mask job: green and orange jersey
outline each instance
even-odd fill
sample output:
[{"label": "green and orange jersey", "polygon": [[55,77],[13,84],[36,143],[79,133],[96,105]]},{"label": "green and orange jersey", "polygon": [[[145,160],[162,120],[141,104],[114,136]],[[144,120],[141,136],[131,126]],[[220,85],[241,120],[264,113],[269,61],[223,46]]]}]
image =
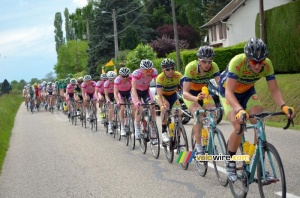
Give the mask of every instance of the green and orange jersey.
[{"label": "green and orange jersey", "polygon": [[162,88],[162,94],[165,96],[169,96],[173,94],[177,91],[179,83],[180,83],[180,79],[182,78],[182,74],[180,72],[176,71],[175,70],[174,76],[171,78],[167,78],[164,73],[165,72],[160,73],[156,79],[156,87],[158,88]]},{"label": "green and orange jersey", "polygon": [[198,65],[198,61],[196,60],[191,62],[186,66],[184,76],[185,76],[184,79],[185,82],[191,82],[190,89],[190,93],[193,95],[197,95],[201,90],[203,86],[207,86],[210,79],[214,78],[220,75],[220,73],[218,65],[214,62],[212,62],[212,64],[211,69],[207,72],[203,72],[203,74],[200,70],[200,68]]},{"label": "green and orange jersey", "polygon": [[265,60],[264,65],[261,71],[262,72],[256,73],[252,72],[252,71],[248,65],[248,62],[245,53],[237,55],[229,62],[229,64],[225,71],[221,73],[220,80],[220,85],[221,85],[220,89],[221,95],[225,95],[226,80],[227,78],[231,78],[237,80],[237,85],[235,89],[235,93],[243,93],[254,87],[254,83],[260,79],[260,78],[265,77],[267,81],[274,79],[275,79],[274,71],[272,63],[267,57]]}]

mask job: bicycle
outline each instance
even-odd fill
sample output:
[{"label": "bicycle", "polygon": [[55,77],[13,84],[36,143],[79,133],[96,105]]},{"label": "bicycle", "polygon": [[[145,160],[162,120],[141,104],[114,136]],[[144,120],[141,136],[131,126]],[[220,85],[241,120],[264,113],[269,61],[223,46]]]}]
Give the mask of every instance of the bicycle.
[{"label": "bicycle", "polygon": [[101,122],[104,126],[106,130],[106,133],[108,133],[108,124],[109,126],[108,117],[108,106],[106,100],[102,101],[103,103],[103,108],[101,108],[105,110],[104,113],[104,117],[103,117]]},{"label": "bicycle", "polygon": [[119,109],[116,103],[113,103],[114,107],[113,105],[113,111],[114,119],[112,123],[113,131],[113,138],[117,137],[117,141],[118,139],[120,142],[121,138],[121,131],[120,133],[121,129],[120,118],[119,119],[118,109]]},{"label": "bicycle", "polygon": [[135,148],[135,137],[134,124],[134,120],[132,116],[132,109],[131,107],[132,103],[128,102],[127,98],[124,98],[124,104],[119,104],[121,105],[125,105],[124,118],[124,128],[126,133],[125,140],[125,145],[128,146],[130,144],[133,151]]},{"label": "bicycle", "polygon": [[[147,150],[147,143],[150,142],[150,147],[154,158],[156,159],[159,157],[160,151],[160,140],[157,125],[155,120],[153,120],[151,113],[150,106],[157,104],[155,103],[149,103],[145,104],[141,104],[141,106],[146,107],[142,110],[144,111],[138,113],[142,113],[141,124],[141,133],[140,135],[141,139],[139,140],[140,148],[142,153],[145,154]],[[151,137],[154,132],[155,134],[156,137]],[[148,118],[147,120],[145,119]]]},{"label": "bicycle", "polygon": [[[242,124],[240,130],[236,133],[240,134],[248,129],[255,129],[257,136],[257,144],[255,148],[253,156],[251,158],[250,163],[245,161],[240,162],[243,164],[237,164],[237,181],[233,182],[229,180],[229,186],[232,193],[234,197],[246,197],[249,189],[249,185],[254,182],[258,183],[258,187],[259,191],[261,197],[274,197],[274,192],[282,192],[281,197],[286,197],[286,183],[284,170],[282,162],[279,154],[275,147],[271,143],[267,142],[263,118],[278,115],[285,115],[285,112],[263,112],[261,113],[249,115],[249,118],[255,118],[258,122],[255,124]],[[245,142],[245,137],[242,133],[242,141],[239,150],[241,154],[245,154],[242,146]],[[294,125],[293,120],[289,118],[287,124],[283,129],[289,128],[290,124]],[[254,175],[257,170],[256,179]],[[265,189],[269,186],[269,190]]]},{"label": "bicycle", "polygon": [[89,105],[88,109],[89,115],[88,121],[89,119],[90,128],[91,130],[95,129],[96,132],[97,130],[97,121],[96,108],[93,103],[94,100],[92,99],[93,100],[89,100]]},{"label": "bicycle", "polygon": [[[206,125],[208,133],[208,139],[203,137],[201,138],[203,149],[207,155],[215,155],[213,156],[220,155],[218,156],[226,155],[227,151],[226,141],[223,134],[220,129],[216,127],[217,125],[214,112],[216,111],[220,111],[220,107],[214,107],[209,109],[203,110],[199,110],[201,109],[196,110],[195,115],[196,120],[195,124],[200,123],[199,116],[200,113],[206,113],[206,116],[202,119],[203,125]],[[222,159],[213,160],[214,169],[219,182],[224,187],[228,185],[228,180],[226,174],[221,170],[226,170],[226,161]],[[196,155],[195,165],[198,172],[200,176],[204,177],[206,175],[208,167],[208,160],[198,160]],[[193,150],[195,146],[194,131],[192,130],[191,137],[192,145]],[[203,136],[204,131],[201,135]]]},{"label": "bicycle", "polygon": [[53,98],[52,99],[53,95],[49,95],[48,98],[49,96],[49,107],[50,105],[49,110],[53,115],[53,110],[54,108],[52,103],[54,102],[52,102]]},{"label": "bicycle", "polygon": [[[189,147],[188,143],[187,136],[185,129],[179,116],[179,111],[181,111],[184,115],[185,111],[179,108],[173,108],[166,111],[168,113],[167,128],[167,132],[169,133],[170,141],[165,143],[166,142],[162,142],[162,146],[164,147],[165,155],[169,163],[172,163],[174,158],[174,151],[176,148],[176,154],[179,155],[181,151],[189,151]],[[185,170],[188,168],[189,164],[187,163],[181,163],[182,168]],[[180,134],[183,140],[183,145],[180,141]],[[165,119],[166,114],[163,115],[164,119]],[[172,121],[172,118],[174,118],[174,121]],[[187,113],[186,115],[189,116]]]},{"label": "bicycle", "polygon": [[33,94],[30,94],[30,110],[32,114],[34,112],[35,104],[35,100]]}]

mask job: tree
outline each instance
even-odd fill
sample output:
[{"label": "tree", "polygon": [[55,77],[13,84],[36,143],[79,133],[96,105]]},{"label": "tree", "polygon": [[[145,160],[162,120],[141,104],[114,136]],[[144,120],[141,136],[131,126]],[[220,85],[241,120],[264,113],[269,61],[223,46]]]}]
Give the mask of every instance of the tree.
[{"label": "tree", "polygon": [[[99,4],[95,5],[95,18],[91,25],[92,27],[88,51],[89,55],[88,66],[88,73],[92,75],[101,72],[101,66],[107,62],[114,57],[115,53],[114,48],[114,38],[113,29],[112,14],[102,13],[104,11],[108,12],[112,12],[112,9],[115,9],[116,13],[116,19],[118,36],[118,40],[128,36],[128,31],[137,31],[137,40],[143,42],[150,42],[150,37],[154,31],[153,29],[149,29],[149,20],[146,18],[150,16],[147,14],[145,9],[139,0],[102,0]],[[123,49],[128,47],[132,48],[133,46],[126,45],[123,43],[122,45]]]},{"label": "tree", "polygon": [[75,38],[75,32],[73,32],[73,30],[70,25],[69,12],[67,8],[66,7],[64,12],[65,20],[65,25],[66,39],[67,41],[72,40],[76,39]]},{"label": "tree", "polygon": [[54,34],[55,32],[56,51],[57,51],[57,54],[59,49],[64,43],[64,40],[62,28],[62,17],[60,12],[57,12],[55,15],[54,25],[55,27]]},{"label": "tree", "polygon": [[4,94],[9,94],[9,93],[12,88],[10,84],[7,80],[8,79],[5,79],[2,84],[1,87],[1,93]]},{"label": "tree", "polygon": [[48,72],[50,73],[47,73],[44,79],[45,81],[50,82],[54,82],[55,78],[56,78],[53,72]]}]

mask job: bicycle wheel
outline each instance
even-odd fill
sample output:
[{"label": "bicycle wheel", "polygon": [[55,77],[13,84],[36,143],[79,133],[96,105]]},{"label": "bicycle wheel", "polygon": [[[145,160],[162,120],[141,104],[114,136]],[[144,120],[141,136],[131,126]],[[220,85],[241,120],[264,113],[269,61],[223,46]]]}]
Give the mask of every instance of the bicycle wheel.
[{"label": "bicycle wheel", "polygon": [[165,155],[167,159],[168,162],[171,163],[173,162],[174,156],[174,148],[175,140],[174,136],[172,137],[170,137],[170,141],[165,143],[166,142],[162,142],[162,146],[164,147]]},{"label": "bicycle wheel", "polygon": [[[178,151],[179,149],[178,153],[180,153],[182,151],[189,151],[188,141],[185,129],[182,124],[179,124],[177,134],[180,134],[181,132],[181,138],[183,142],[180,142],[180,140],[178,145],[177,146]],[[182,168],[185,170],[188,168],[189,164],[187,163],[181,163]]]},{"label": "bicycle wheel", "polygon": [[[200,176],[204,177],[206,175],[208,166],[208,162],[207,161],[203,161],[197,160],[195,162],[195,166]],[[191,137],[192,149],[194,150],[196,142],[194,134],[194,129],[192,129]],[[203,146],[204,151],[207,148]]]},{"label": "bicycle wheel", "polygon": [[145,154],[147,150],[147,137],[149,133],[149,132],[142,128],[144,127],[141,125],[141,130],[143,131],[140,135],[140,140],[138,140],[140,145],[140,149],[143,154]]},{"label": "bicycle wheel", "polygon": [[[222,132],[217,128],[215,128],[213,132],[213,137],[214,141],[212,147],[213,145],[212,155],[220,155],[218,154],[226,155],[226,150],[227,150],[226,146],[226,142]],[[226,161],[223,160],[217,161],[214,160],[213,162],[216,175],[221,185],[225,187],[228,185],[228,179],[224,170],[226,170]]]},{"label": "bicycle wheel", "polygon": [[[234,197],[245,198],[247,195],[249,189],[248,178],[248,174],[245,169],[245,162],[243,161],[236,161],[237,180],[234,182],[228,179],[228,181],[229,187],[233,196]],[[240,144],[238,151],[237,149],[236,155],[243,155],[243,152],[242,147]],[[227,144],[228,146],[228,141]],[[227,152],[228,154],[228,149]]]},{"label": "bicycle wheel", "polygon": [[160,141],[157,125],[155,121],[150,121],[149,124],[150,134],[149,132],[150,136],[150,147],[154,158],[157,159],[159,157],[160,151]]},{"label": "bicycle wheel", "polygon": [[[271,144],[266,142],[263,146],[263,159],[264,167],[262,167],[262,162],[260,156],[257,166],[257,180],[259,191],[261,197],[270,197],[274,196],[274,192],[280,196],[282,197],[286,197],[286,185],[285,174],[282,162],[279,154],[275,147]],[[263,177],[263,168],[265,173],[266,178]]]},{"label": "bicycle wheel", "polygon": [[76,108],[74,108],[73,113],[74,119],[73,117],[74,121],[74,125],[76,126],[77,122],[77,112]]},{"label": "bicycle wheel", "polygon": [[95,131],[97,131],[97,116],[95,112],[93,115],[93,123]]},{"label": "bicycle wheel", "polygon": [[128,135],[127,133],[127,137],[129,140],[129,144],[131,147],[133,151],[135,148],[135,134],[134,121],[132,117],[130,117],[129,120],[130,120],[129,125],[130,126],[129,129],[130,129]]}]

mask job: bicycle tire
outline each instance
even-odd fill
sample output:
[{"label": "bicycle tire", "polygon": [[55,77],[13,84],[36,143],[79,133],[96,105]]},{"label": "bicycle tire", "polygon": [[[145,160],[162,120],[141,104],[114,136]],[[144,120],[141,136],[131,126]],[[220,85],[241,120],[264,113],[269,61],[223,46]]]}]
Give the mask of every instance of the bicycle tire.
[{"label": "bicycle tire", "polygon": [[[150,140],[150,147],[154,158],[157,159],[159,157],[160,151],[160,139],[158,131],[158,129],[157,125],[155,121],[150,121],[149,124],[150,128],[149,126],[150,132],[149,130]],[[152,138],[151,136],[152,132],[153,128],[155,132],[154,133],[156,134],[156,138]],[[156,140],[155,144],[154,145],[153,141]],[[152,128],[151,126],[152,124]]]},{"label": "bicycle tire", "polygon": [[[182,151],[187,151],[188,153],[189,149],[188,141],[186,133],[184,126],[180,123],[178,127],[178,131],[179,130],[181,131],[181,135],[182,139],[184,142],[184,144],[180,144],[177,146],[177,150],[179,150],[179,152],[178,153]],[[185,170],[187,170],[187,169],[189,165],[189,163],[181,163],[181,167]],[[180,133],[178,132],[176,133],[174,134],[176,134]]]},{"label": "bicycle tire", "polygon": [[[237,180],[234,182],[228,179],[228,184],[233,197],[240,198],[246,198],[249,188],[248,179],[248,175],[245,169],[245,162],[243,161],[236,161],[237,176]],[[243,155],[243,152],[242,145],[240,145],[236,153],[236,155]],[[227,155],[228,153],[228,147],[227,148]],[[228,145],[228,141],[227,144]]]},{"label": "bicycle tire", "polygon": [[[272,144],[265,142],[262,148],[263,149],[264,169],[265,171],[269,171],[271,172],[268,172],[269,178],[268,176],[268,181],[265,185],[262,181],[265,179],[262,176],[262,164],[260,156],[259,159],[257,166],[257,180],[259,192],[261,197],[267,197],[274,196],[274,192],[282,192],[281,197],[286,197],[286,185],[285,174],[282,162],[279,154],[275,147]],[[275,167],[271,166],[271,162],[273,162],[274,166]],[[276,180],[275,175],[277,175],[277,179]],[[271,171],[275,170],[275,172]]]},{"label": "bicycle tire", "polygon": [[[217,128],[216,127],[213,131],[214,142],[213,143],[213,155],[220,155],[218,154],[226,155],[226,149],[227,151],[226,142],[223,133]],[[228,185],[228,179],[226,175],[226,171],[224,174],[224,170],[226,170],[226,161],[222,160],[223,161],[213,161],[213,163],[216,175],[221,185],[225,187]]]},{"label": "bicycle tire", "polygon": [[75,107],[73,113],[74,119],[73,117],[74,121],[74,124],[76,127],[77,123],[77,111]]},{"label": "bicycle tire", "polygon": [[164,148],[166,158],[169,163],[172,163],[174,158],[174,149],[175,139],[174,137],[170,137],[170,141],[168,142],[162,142],[162,144]]},{"label": "bicycle tire", "polygon": [[[196,160],[195,163],[195,168],[196,168],[199,175],[203,177],[206,175],[207,171],[208,165],[207,161],[200,161]],[[193,149],[194,151],[196,142],[194,134],[194,129],[192,129],[191,136],[192,149]],[[204,150],[207,148],[203,147]]]},{"label": "bicycle tire", "polygon": [[148,129],[145,129],[142,123],[142,121],[139,122],[141,122],[140,126],[141,124],[141,129],[142,133],[140,135],[140,140],[138,140],[140,145],[140,149],[143,154],[145,154],[147,150],[147,135],[150,133],[146,130]]},{"label": "bicycle tire", "polygon": [[93,121],[95,122],[93,122],[95,131],[99,130],[98,129],[97,126],[98,128],[97,114],[96,113],[92,114],[94,115]]},{"label": "bicycle tire", "polygon": [[130,117],[130,128],[129,126],[130,130],[128,135],[127,135],[129,139],[129,143],[131,146],[132,150],[136,149],[135,148],[135,132],[134,121],[132,117]]}]

